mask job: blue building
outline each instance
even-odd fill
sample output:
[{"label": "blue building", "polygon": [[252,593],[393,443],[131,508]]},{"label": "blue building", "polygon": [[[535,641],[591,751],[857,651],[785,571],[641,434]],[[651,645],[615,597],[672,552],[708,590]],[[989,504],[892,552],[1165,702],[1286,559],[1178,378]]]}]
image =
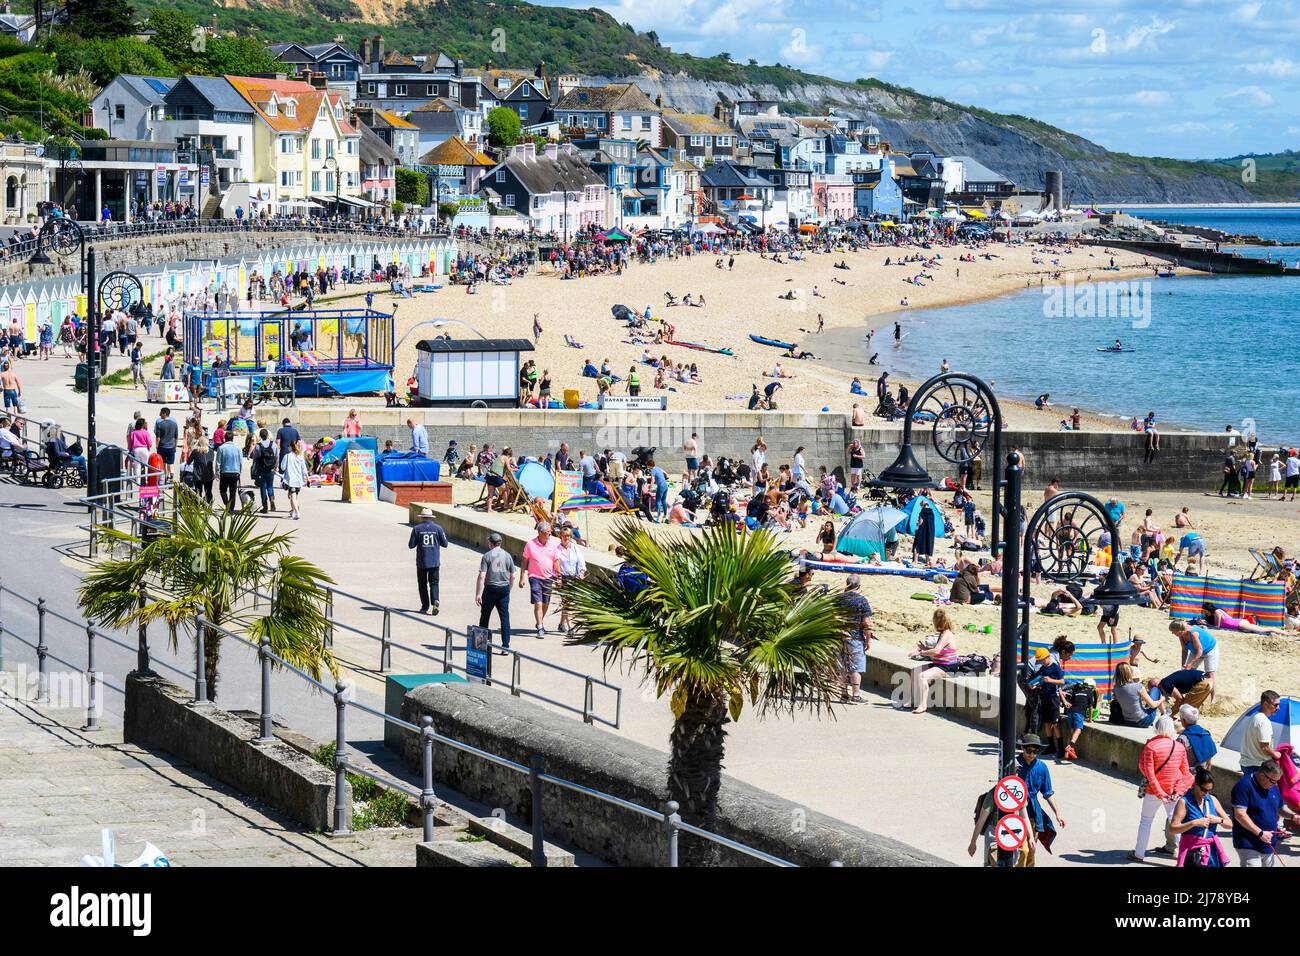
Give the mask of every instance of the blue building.
[{"label": "blue building", "polygon": [[644,220],[661,218],[669,212],[668,196],[672,161],[656,150],[632,140],[603,137],[589,137],[573,141],[575,146],[594,172],[604,180],[613,204],[609,212],[608,224],[633,228],[648,224],[657,226],[661,223],[645,223]]},{"label": "blue building", "polygon": [[887,155],[881,157],[881,168],[877,171],[854,172],[856,214],[861,218],[883,216],[901,220],[903,216],[903,192],[895,176],[895,167],[892,158]]}]

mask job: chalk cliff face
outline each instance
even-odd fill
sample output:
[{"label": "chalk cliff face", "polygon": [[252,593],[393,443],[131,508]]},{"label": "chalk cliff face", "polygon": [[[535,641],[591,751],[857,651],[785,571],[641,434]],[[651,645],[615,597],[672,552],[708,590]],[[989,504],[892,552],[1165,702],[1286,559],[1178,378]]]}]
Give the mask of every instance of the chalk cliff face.
[{"label": "chalk cliff face", "polygon": [[1092,202],[1249,202],[1257,199],[1238,181],[1210,172],[1188,171],[1186,163],[1167,169],[1143,158],[1113,153],[1083,138],[1029,120],[1009,126],[973,112],[895,90],[827,84],[798,85],[783,90],[771,85],[745,86],[698,79],[686,75],[644,74],[633,77],[598,77],[592,82],[635,82],[653,98],[662,95],[664,105],[688,112],[711,113],[719,100],[770,99],[781,102],[784,114],[832,107],[862,118],[880,130],[881,138],[899,151],[930,150],[940,155],[969,155],[1026,189],[1042,189],[1045,169],[1062,170],[1067,199],[1076,204]]}]

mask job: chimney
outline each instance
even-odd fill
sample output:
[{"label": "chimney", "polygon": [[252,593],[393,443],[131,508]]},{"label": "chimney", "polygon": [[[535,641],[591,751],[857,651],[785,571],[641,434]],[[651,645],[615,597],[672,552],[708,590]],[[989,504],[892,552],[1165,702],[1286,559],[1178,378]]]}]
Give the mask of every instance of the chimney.
[{"label": "chimney", "polygon": [[370,37],[363,37],[360,46],[359,55],[363,69],[368,68],[371,62],[370,57]]},{"label": "chimney", "polygon": [[218,24],[217,19],[217,15],[213,13],[210,20],[210,28],[214,33],[217,29]]},{"label": "chimney", "polygon": [[540,79],[545,80],[546,78],[546,66],[544,61],[540,61],[535,71],[535,76]]},{"label": "chimney", "polygon": [[464,60],[459,58],[455,62],[455,74],[458,78],[464,75]]},{"label": "chimney", "polygon": [[380,34],[376,34],[374,41],[374,55],[376,64],[381,64],[384,62],[385,54],[384,37]]},{"label": "chimney", "polygon": [[544,153],[547,159],[551,161],[558,161],[560,149],[560,144],[553,142],[549,142],[545,144]]},{"label": "chimney", "polygon": [[332,42],[336,44],[343,44],[345,41],[345,37],[342,35],[338,35],[336,34],[333,38]]},{"label": "chimney", "polygon": [[656,95],[655,102],[656,107],[662,110],[663,106],[663,98],[661,93]]}]

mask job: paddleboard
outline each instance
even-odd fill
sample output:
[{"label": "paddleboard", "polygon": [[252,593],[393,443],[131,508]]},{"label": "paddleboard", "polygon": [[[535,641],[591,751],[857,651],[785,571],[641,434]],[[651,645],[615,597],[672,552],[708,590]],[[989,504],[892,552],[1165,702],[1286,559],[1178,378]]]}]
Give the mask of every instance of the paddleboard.
[{"label": "paddleboard", "polygon": [[706,352],[730,356],[735,354],[731,348],[722,348],[709,346],[702,344],[682,341],[668,340],[667,344],[694,349]]},{"label": "paddleboard", "polygon": [[1116,349],[1114,348],[1102,348],[1098,347],[1096,351],[1104,353],[1120,353],[1118,352],[1129,353],[1137,351],[1131,348]]},{"label": "paddleboard", "polygon": [[784,342],[767,338],[750,333],[749,337],[754,343],[780,348],[786,350],[792,350],[796,347],[794,343]]}]

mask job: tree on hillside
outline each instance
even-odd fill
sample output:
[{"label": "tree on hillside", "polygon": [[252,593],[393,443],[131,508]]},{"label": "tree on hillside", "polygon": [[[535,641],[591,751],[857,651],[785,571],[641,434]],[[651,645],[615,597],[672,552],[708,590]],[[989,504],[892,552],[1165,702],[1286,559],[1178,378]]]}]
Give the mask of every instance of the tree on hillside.
[{"label": "tree on hillside", "polygon": [[220,35],[207,38],[206,49],[202,55],[202,72],[215,76],[230,75],[244,76],[262,74],[284,72],[284,64],[275,59],[262,42],[246,36],[230,37]]},{"label": "tree on hillside", "polygon": [[497,148],[507,148],[516,144],[519,140],[521,133],[521,124],[518,114],[506,107],[496,107],[487,114],[487,122],[490,144]]},{"label": "tree on hillside", "polygon": [[98,38],[117,38],[131,36],[135,31],[135,21],[134,12],[126,0],[67,0],[66,5],[69,31],[87,39]]},{"label": "tree on hillside", "polygon": [[177,10],[162,8],[153,12],[146,22],[146,27],[154,33],[147,43],[156,49],[181,72],[194,72],[200,51],[194,50],[197,24],[191,17]]},{"label": "tree on hillside", "polygon": [[[668,799],[678,802],[684,821],[716,832],[727,723],[738,720],[747,702],[759,712],[827,709],[839,692],[839,668],[845,637],[856,623],[837,594],[795,591],[789,553],[778,548],[774,534],[764,531],[739,536],[731,525],[714,527],[691,539],[660,542],[638,525],[625,521],[613,533],[629,564],[643,575],[647,584],[639,590],[624,587],[617,578],[598,576],[568,580],[560,589],[576,623],[575,643],[601,646],[606,666],[625,665],[642,669],[660,697],[669,696],[674,723],[669,742]],[[682,858],[689,865],[716,864],[716,846],[701,840],[683,841]]]}]

